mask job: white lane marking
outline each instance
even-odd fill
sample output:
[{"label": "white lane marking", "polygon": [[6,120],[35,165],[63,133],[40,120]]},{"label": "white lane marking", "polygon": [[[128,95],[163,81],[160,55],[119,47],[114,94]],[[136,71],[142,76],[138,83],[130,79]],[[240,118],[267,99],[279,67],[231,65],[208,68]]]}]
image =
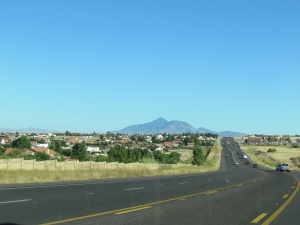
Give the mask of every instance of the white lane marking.
[{"label": "white lane marking", "polygon": [[177,183],[180,185],[190,183],[188,182],[183,182],[181,183]]},{"label": "white lane marking", "polygon": [[144,187],[141,187],[137,188],[125,189],[127,191],[138,190],[146,188]]},{"label": "white lane marking", "polygon": [[12,201],[0,202],[0,204],[4,204],[13,203],[24,202],[28,201],[32,201],[32,199],[25,199],[23,200],[18,200]]}]

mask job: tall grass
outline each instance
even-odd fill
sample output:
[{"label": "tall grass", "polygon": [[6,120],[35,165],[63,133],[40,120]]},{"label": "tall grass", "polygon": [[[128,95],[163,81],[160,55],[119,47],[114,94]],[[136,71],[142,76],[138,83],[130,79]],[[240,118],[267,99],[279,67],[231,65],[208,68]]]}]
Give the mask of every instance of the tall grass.
[{"label": "tall grass", "polygon": [[10,184],[33,183],[56,182],[73,181],[94,180],[110,178],[121,178],[140,177],[151,176],[166,175],[183,174],[187,174],[203,172],[212,171],[213,169],[212,167],[207,165],[199,166],[181,165],[175,168],[170,165],[162,164],[156,169],[126,169],[128,168],[120,169],[88,170],[26,170],[0,170],[0,184]]}]

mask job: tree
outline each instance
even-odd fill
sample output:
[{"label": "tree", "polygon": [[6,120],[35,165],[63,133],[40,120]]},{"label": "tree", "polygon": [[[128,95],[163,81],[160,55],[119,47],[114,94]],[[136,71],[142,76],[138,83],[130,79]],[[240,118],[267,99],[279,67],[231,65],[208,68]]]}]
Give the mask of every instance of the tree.
[{"label": "tree", "polygon": [[79,142],[81,143],[77,143],[73,146],[72,150],[74,151],[72,153],[73,157],[77,158],[80,161],[84,161],[87,157],[87,148],[85,144],[85,142]]},{"label": "tree", "polygon": [[104,137],[104,135],[102,133],[100,136],[100,140],[103,141]]},{"label": "tree", "polygon": [[203,151],[199,146],[195,145],[193,149],[193,156],[194,160],[192,162],[193,165],[202,165],[204,163],[205,159],[205,157]]},{"label": "tree", "polygon": [[39,139],[41,140],[37,140],[37,143],[43,144],[47,142],[43,139]]},{"label": "tree", "polygon": [[176,164],[180,161],[180,154],[177,152],[173,152],[170,154],[170,158],[169,163]]},{"label": "tree", "polygon": [[0,156],[2,153],[3,155],[5,151],[4,147],[0,146]]},{"label": "tree", "polygon": [[22,136],[12,142],[12,147],[21,149],[25,149],[25,148],[29,149],[31,148],[31,144],[29,139],[25,136]]},{"label": "tree", "polygon": [[36,159],[36,161],[41,161],[50,160],[50,156],[47,154],[43,152],[37,152],[33,155],[27,155],[23,157],[26,161],[27,160]]},{"label": "tree", "polygon": [[62,153],[62,146],[63,144],[61,140],[56,140],[58,141],[51,142],[49,146],[49,148],[59,153]]}]

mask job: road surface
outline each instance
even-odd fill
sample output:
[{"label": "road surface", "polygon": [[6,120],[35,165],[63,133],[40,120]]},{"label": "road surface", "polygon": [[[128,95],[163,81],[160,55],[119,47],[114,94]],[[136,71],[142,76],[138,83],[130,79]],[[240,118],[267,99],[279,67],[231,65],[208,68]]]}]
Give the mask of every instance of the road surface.
[{"label": "road surface", "polygon": [[[222,140],[223,147],[222,158],[222,169],[216,172],[187,175],[152,177],[129,179],[113,179],[93,181],[23,185],[0,185],[0,224],[8,223],[23,224],[112,224],[162,224],[166,225],[201,224],[209,225],[256,224],[280,224],[299,225],[300,218],[298,202],[300,197],[297,193],[299,188],[298,179],[291,174],[272,171],[262,167],[254,168],[250,165],[245,165],[245,159],[240,159],[241,154],[237,155],[240,150],[239,146],[230,138]],[[233,164],[238,161],[238,165]]]}]

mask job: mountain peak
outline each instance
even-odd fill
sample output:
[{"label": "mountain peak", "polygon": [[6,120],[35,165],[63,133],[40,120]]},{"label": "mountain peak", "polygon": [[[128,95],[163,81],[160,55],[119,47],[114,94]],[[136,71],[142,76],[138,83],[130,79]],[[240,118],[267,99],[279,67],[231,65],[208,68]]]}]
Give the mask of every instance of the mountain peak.
[{"label": "mountain peak", "polygon": [[165,123],[169,122],[167,120],[161,117],[160,117],[155,120],[151,122],[154,122]]},{"label": "mountain peak", "polygon": [[188,132],[192,133],[196,133],[197,129],[193,127],[189,124],[185,122],[179,121],[172,121],[168,122],[168,121],[161,117],[151,122],[145,123],[146,124],[135,125],[129,126],[118,132],[123,133],[141,133],[145,134],[164,133],[175,134],[184,133],[188,133]]}]

